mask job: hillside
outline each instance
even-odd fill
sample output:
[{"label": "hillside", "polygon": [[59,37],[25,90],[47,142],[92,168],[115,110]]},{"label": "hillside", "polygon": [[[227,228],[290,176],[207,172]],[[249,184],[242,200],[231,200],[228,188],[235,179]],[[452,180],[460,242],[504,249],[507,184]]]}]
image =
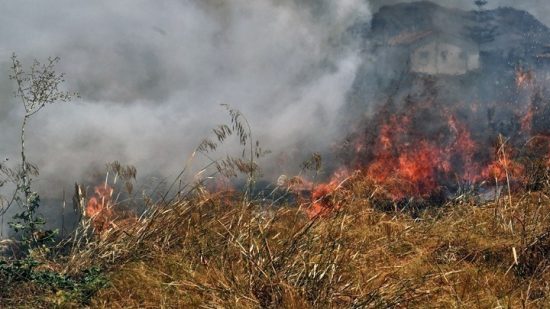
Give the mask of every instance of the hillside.
[{"label": "hillside", "polygon": [[497,163],[503,140],[508,148],[506,156],[512,158],[517,173],[511,177],[512,182],[521,182],[522,173],[530,167],[520,162],[526,157],[546,158],[548,154],[547,136],[550,132],[550,127],[547,121],[550,109],[549,92],[549,62],[545,55],[550,39],[550,30],[526,12],[510,8],[476,11],[464,11],[442,7],[430,2],[415,2],[382,7],[369,24],[361,27],[370,30],[364,36],[364,59],[348,97],[349,101],[343,113],[347,113],[359,123],[349,137],[351,147],[344,150],[343,155],[353,168],[365,171],[383,186],[393,186],[397,190],[406,186],[407,193],[397,192],[390,193],[395,197],[428,199],[454,195],[460,187],[481,185],[480,191],[490,190],[494,179],[503,180],[502,166]]},{"label": "hillside", "polygon": [[382,7],[374,16],[370,24],[361,26],[366,29],[371,29],[364,35],[365,45],[365,63],[362,71],[358,73],[353,90],[350,96],[358,101],[352,103],[365,105],[371,98],[376,101],[392,92],[396,82],[401,81],[403,91],[410,93],[413,82],[408,80],[415,79],[416,75],[410,76],[410,58],[413,51],[420,46],[429,42],[441,40],[451,37],[460,45],[465,44],[477,46],[473,28],[482,26],[494,30],[490,40],[479,45],[480,68],[457,76],[439,76],[437,86],[441,87],[442,99],[457,100],[506,101],[519,100],[516,84],[516,71],[519,66],[534,71],[539,83],[546,85],[548,68],[550,61],[544,56],[550,43],[550,30],[527,12],[509,8],[502,8],[484,11],[478,26],[476,18],[479,12],[445,8],[431,2],[415,2]]}]

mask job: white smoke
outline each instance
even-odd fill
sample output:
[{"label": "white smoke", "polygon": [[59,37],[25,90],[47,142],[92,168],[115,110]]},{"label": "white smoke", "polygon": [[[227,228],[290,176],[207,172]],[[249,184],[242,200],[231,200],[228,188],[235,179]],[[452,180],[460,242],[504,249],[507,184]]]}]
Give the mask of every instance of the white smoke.
[{"label": "white smoke", "polygon": [[31,121],[28,132],[28,156],[42,171],[37,183],[43,197],[56,198],[73,183],[87,178],[91,170],[113,160],[136,165],[139,175],[173,176],[210,128],[227,121],[227,115],[219,105],[224,102],[242,111],[251,123],[256,137],[275,154],[285,151],[303,154],[326,149],[339,134],[336,119],[361,62],[360,41],[349,37],[348,28],[358,21],[368,22],[370,16],[369,3],[359,0],[321,1],[277,0],[247,1],[200,0],[164,1],[140,0],[79,2],[67,0],[47,1],[23,1],[0,3],[0,99],[0,155],[17,160],[19,125],[22,109],[11,95],[12,83],[7,79],[10,53],[15,52],[28,65],[32,58],[61,57],[60,71],[66,72],[67,88],[80,92],[82,98],[71,103],[48,106]]}]

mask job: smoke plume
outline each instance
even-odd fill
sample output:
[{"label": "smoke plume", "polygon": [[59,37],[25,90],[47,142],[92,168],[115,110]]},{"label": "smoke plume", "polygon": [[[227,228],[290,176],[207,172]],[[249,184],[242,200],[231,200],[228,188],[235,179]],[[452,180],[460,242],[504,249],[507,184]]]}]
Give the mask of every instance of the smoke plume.
[{"label": "smoke plume", "polygon": [[[48,106],[32,119],[27,132],[28,157],[41,168],[36,184],[43,198],[59,198],[65,188],[69,193],[72,183],[90,178],[93,171],[101,170],[105,163],[116,160],[136,166],[141,176],[174,177],[200,141],[215,125],[227,122],[227,116],[220,104],[228,104],[242,111],[251,123],[256,137],[276,155],[284,152],[299,155],[323,150],[338,133],[336,119],[361,59],[359,41],[347,30],[357,21],[368,22],[370,15],[369,4],[360,0],[330,1],[267,0],[263,1],[186,0],[182,1],[98,1],[83,3],[61,0],[53,2],[33,1],[3,2],[0,6],[0,90],[0,155],[15,163],[18,158],[18,141],[22,108],[12,95],[14,87],[9,79],[9,58],[14,51],[25,65],[34,58],[43,59],[49,56],[62,57],[58,70],[67,74],[67,89],[78,91],[82,98],[71,103]],[[266,165],[276,172],[272,159],[266,158]]]},{"label": "smoke plume", "polygon": [[[13,83],[8,79],[10,54],[14,51],[24,63],[29,64],[33,58],[44,59],[49,56],[61,56],[59,71],[67,73],[67,89],[78,91],[82,98],[71,103],[48,106],[32,120],[28,129],[28,158],[40,167],[41,173],[36,182],[41,196],[47,199],[59,199],[63,191],[71,192],[71,183],[91,181],[95,173],[102,172],[104,164],[115,160],[135,165],[144,181],[154,176],[169,178],[176,175],[193,150],[215,125],[227,122],[227,116],[220,104],[228,104],[242,111],[251,123],[255,137],[273,153],[262,162],[268,179],[273,180],[281,173],[291,173],[310,152],[326,152],[332,142],[345,135],[345,117],[341,111],[349,99],[350,87],[362,85],[355,78],[358,71],[368,83],[369,72],[377,60],[367,53],[364,32],[368,31],[371,14],[384,5],[411,1],[345,0],[273,0],[251,1],[242,0],[100,1],[82,3],[66,0],[51,2],[25,0],[0,3],[0,100],[0,155],[15,163],[18,157],[19,130],[22,108],[12,95]],[[528,11],[547,24],[550,13],[543,0],[523,1],[500,0],[489,2],[488,8],[510,5]],[[475,7],[471,1],[444,0],[437,4],[469,10]],[[370,102],[363,102],[361,108],[368,111]],[[51,215],[55,217],[57,210],[50,210]]]}]

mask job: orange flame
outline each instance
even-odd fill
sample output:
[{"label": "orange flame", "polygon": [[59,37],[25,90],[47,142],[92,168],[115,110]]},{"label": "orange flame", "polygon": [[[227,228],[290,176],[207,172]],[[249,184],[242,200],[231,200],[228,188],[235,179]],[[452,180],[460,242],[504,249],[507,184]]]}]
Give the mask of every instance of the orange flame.
[{"label": "orange flame", "polygon": [[309,218],[313,218],[326,215],[332,211],[340,209],[342,205],[335,200],[334,195],[340,188],[342,184],[348,176],[349,172],[345,169],[340,169],[333,175],[331,180],[327,183],[318,185],[314,189],[311,194],[311,206],[307,210],[307,214]]},{"label": "orange flame", "polygon": [[109,227],[112,221],[113,216],[113,212],[111,202],[113,192],[113,188],[105,184],[95,187],[94,194],[95,196],[90,199],[87,204],[85,210],[85,216],[91,219],[94,230],[98,233],[100,233],[105,230]]},{"label": "orange flame", "polygon": [[532,85],[534,78],[532,71],[524,69],[520,67],[516,69],[516,85],[518,89],[525,88],[526,88],[531,85]]},{"label": "orange flame", "polygon": [[513,157],[513,153],[511,149],[503,147],[506,145],[501,145],[495,154],[495,160],[488,165],[482,172],[483,178],[488,179],[493,179],[499,182],[509,181],[510,179],[515,180],[519,180],[523,176],[525,169],[523,165],[511,159]]},{"label": "orange flame", "polygon": [[521,120],[521,128],[523,132],[528,133],[530,132],[532,128],[532,124],[534,115],[534,109],[532,105],[531,105]]},{"label": "orange flame", "polygon": [[[470,181],[475,180],[477,173],[478,167],[473,158],[476,152],[477,147],[465,125],[461,123],[452,115],[445,115],[448,129],[448,139],[445,145],[438,145],[437,141],[430,141],[424,138],[416,139],[409,139],[407,135],[412,124],[410,117],[406,116],[399,117],[392,115],[388,123],[381,125],[378,141],[374,146],[376,155],[373,160],[360,169],[366,170],[367,176],[378,184],[384,186],[392,200],[397,200],[410,196],[426,197],[438,190],[441,178],[449,178],[458,173],[459,178]],[[453,171],[453,163],[461,162],[462,171]]]},{"label": "orange flame", "polygon": [[[511,183],[524,184],[526,167],[518,161],[518,157],[511,144],[505,147],[480,147],[480,143],[488,140],[475,131],[471,131],[467,124],[468,118],[459,119],[457,115],[463,115],[463,111],[475,113],[479,108],[478,104],[465,105],[455,104],[448,107],[431,100],[420,102],[413,102],[398,111],[393,110],[391,105],[385,106],[380,110],[370,131],[355,136],[351,151],[354,155],[349,166],[357,170],[381,189],[382,197],[395,201],[411,197],[425,198],[440,197],[442,193],[451,191],[461,184],[480,184],[484,182],[505,181]],[[311,193],[312,205],[307,212],[311,218],[342,207],[333,197],[340,187],[336,174],[327,182],[316,187]],[[525,116],[519,118],[519,126],[522,130],[517,132],[520,138],[528,137],[535,110],[531,107]],[[529,72],[518,70],[518,85],[526,85],[533,82],[533,75]],[[550,149],[540,152],[550,163]],[[495,149],[493,154],[490,149]]]}]

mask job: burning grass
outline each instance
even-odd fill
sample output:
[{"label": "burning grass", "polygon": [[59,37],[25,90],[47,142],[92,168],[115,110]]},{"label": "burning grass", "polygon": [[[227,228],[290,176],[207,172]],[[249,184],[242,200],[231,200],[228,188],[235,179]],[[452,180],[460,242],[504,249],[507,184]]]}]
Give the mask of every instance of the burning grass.
[{"label": "burning grass", "polygon": [[[237,307],[241,308],[274,307],[300,308],[309,307],[404,307],[421,306],[452,307],[541,306],[550,300],[548,261],[550,254],[550,198],[547,189],[514,195],[511,200],[504,197],[480,204],[474,196],[463,196],[440,207],[425,208],[414,218],[405,211],[381,211],[377,202],[377,189],[373,182],[359,175],[354,175],[331,191],[329,203],[343,206],[314,217],[308,216],[307,205],[289,205],[275,209],[267,208],[261,202],[222,192],[212,193],[199,188],[186,198],[153,207],[150,213],[123,229],[114,224],[102,231],[101,236],[82,246],[57,266],[74,273],[91,265],[102,265],[111,286],[101,290],[90,300],[93,307],[116,308],[139,307]],[[19,302],[28,299],[21,291],[37,295],[32,286],[13,290]],[[42,305],[59,298],[59,291],[40,291],[48,296],[40,299]]]},{"label": "burning grass", "polygon": [[426,209],[416,220],[406,213],[378,211],[371,198],[373,187],[359,179],[353,179],[330,198],[346,199],[345,207],[311,220],[299,209],[288,207],[267,211],[252,202],[227,205],[220,195],[202,194],[191,203],[178,202],[158,218],[142,248],[142,257],[130,260],[110,273],[111,287],[99,292],[92,303],[99,307],[153,307],[162,304],[169,307],[195,306],[218,307],[400,307],[423,306],[454,307],[536,306],[548,303],[549,289],[546,281],[549,277],[546,260],[548,256],[549,198],[544,191],[513,197],[511,206],[506,198],[480,205],[464,200],[448,204],[438,209]]},{"label": "burning grass", "polygon": [[[537,307],[550,303],[550,262],[550,192],[547,137],[531,137],[520,152],[513,142],[500,135],[494,147],[481,148],[465,125],[444,108],[433,109],[434,102],[415,103],[404,113],[392,112],[377,125],[372,136],[361,134],[356,138],[354,158],[348,166],[337,170],[325,183],[318,184],[301,177],[281,177],[277,184],[295,197],[292,202],[274,204],[264,198],[254,198],[252,189],[258,170],[257,160],[263,153],[258,143],[250,143],[251,130],[238,111],[230,109],[233,127],[223,125],[214,130],[219,144],[206,139],[198,151],[213,151],[235,131],[243,148],[243,158],[214,161],[212,165],[219,175],[231,176],[239,173],[249,177],[244,192],[223,189],[220,185],[207,186],[201,181],[179,190],[172,200],[166,200],[167,194],[153,204],[146,199],[147,210],[140,216],[130,213],[114,197],[116,189],[103,182],[88,200],[78,185],[75,200],[83,215],[82,224],[69,239],[54,250],[34,251],[33,261],[39,261],[44,271],[51,269],[62,277],[23,281],[16,276],[1,278],[10,284],[0,295],[0,302],[7,305],[40,307],[89,305],[101,308],[166,307],[248,308],[266,307],[314,308],[446,307]],[[115,164],[111,169],[116,176],[121,175],[129,192],[136,170]],[[427,113],[442,126],[428,132],[413,118]],[[306,167],[319,173],[321,157],[314,156]],[[49,286],[40,285],[41,280],[49,280]],[[100,270],[101,277],[89,270]],[[110,286],[100,285],[104,278]]]},{"label": "burning grass", "polygon": [[[180,199],[153,206],[146,215],[135,219],[131,226],[118,224],[116,219],[97,235],[74,245],[72,253],[47,265],[68,274],[76,274],[93,266],[101,266],[111,285],[102,289],[90,300],[92,307],[115,308],[150,307],[237,307],[241,308],[274,307],[300,308],[309,307],[404,307],[423,306],[452,307],[541,306],[550,300],[548,260],[550,256],[550,192],[547,186],[536,192],[517,193],[510,199],[505,196],[482,204],[475,195],[464,195],[439,207],[428,207],[418,211],[414,217],[404,210],[383,210],[379,205],[381,191],[372,180],[355,173],[331,188],[322,203],[341,206],[313,217],[308,209],[317,203],[269,208],[260,200],[250,200],[233,192],[212,192],[198,188]],[[3,304],[46,307],[56,303],[66,306],[77,306],[81,304],[63,301],[68,297],[63,289],[44,290],[38,285],[24,284],[2,293]]]},{"label": "burning grass", "polygon": [[[399,159],[403,165],[393,183],[373,177],[371,169],[353,172],[340,169],[325,184],[316,184],[299,177],[280,179],[280,184],[297,197],[294,202],[276,206],[236,190],[210,190],[200,182],[172,200],[163,199],[151,204],[142,216],[131,215],[114,197],[116,189],[105,182],[97,187],[88,200],[82,194],[82,188],[77,186],[76,200],[84,215],[82,224],[72,237],[53,250],[33,252],[32,259],[41,263],[32,274],[33,280],[21,280],[26,274],[14,274],[0,279],[8,283],[0,295],[0,303],[7,306],[48,307],[54,306],[75,307],[86,305],[101,308],[166,307],[222,307],[237,308],[282,307],[288,308],[329,307],[375,308],[386,307],[533,307],[542,306],[550,301],[550,214],[550,190],[547,164],[544,160],[526,161],[517,169],[513,154],[501,142],[491,166],[494,193],[488,194],[473,190],[464,190],[436,199],[433,195],[412,194],[436,180],[423,167],[439,162],[433,158]],[[60,276],[51,278],[52,271]]]}]

